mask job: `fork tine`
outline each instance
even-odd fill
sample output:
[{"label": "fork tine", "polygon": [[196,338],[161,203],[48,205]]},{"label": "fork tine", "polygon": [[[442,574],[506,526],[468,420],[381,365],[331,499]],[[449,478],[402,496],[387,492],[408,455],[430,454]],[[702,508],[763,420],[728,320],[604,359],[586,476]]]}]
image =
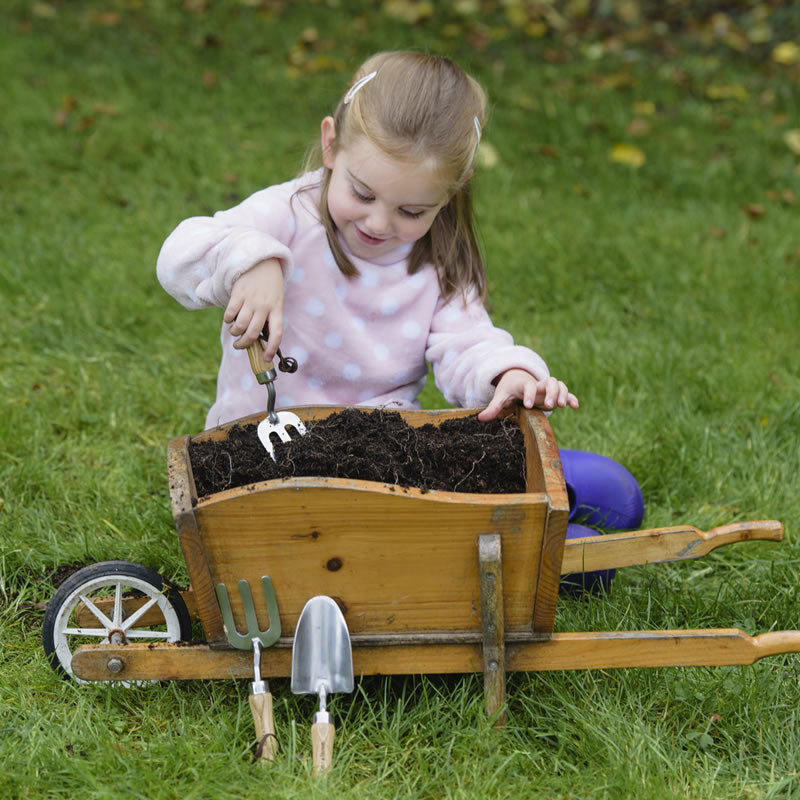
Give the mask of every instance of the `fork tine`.
[{"label": "fork tine", "polygon": [[283,442],[287,442],[291,441],[291,436],[285,427],[280,425],[273,429],[273,430],[279,437]]}]

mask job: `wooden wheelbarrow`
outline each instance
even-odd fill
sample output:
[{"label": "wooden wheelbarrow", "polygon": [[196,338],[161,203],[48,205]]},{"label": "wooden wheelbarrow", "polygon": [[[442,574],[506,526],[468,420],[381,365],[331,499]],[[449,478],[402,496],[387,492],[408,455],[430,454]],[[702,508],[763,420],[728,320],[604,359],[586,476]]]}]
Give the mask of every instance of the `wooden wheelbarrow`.
[{"label": "wooden wheelbarrow", "polygon": [[[292,638],[300,612],[310,596],[323,593],[337,600],[351,634],[355,675],[483,672],[487,711],[502,720],[506,671],[631,667],[750,664],[767,655],[800,651],[800,631],[772,632],[753,637],[735,629],[553,633],[560,578],[563,574],[703,557],[718,546],[755,539],[781,541],[784,527],[776,521],[738,523],[703,532],[689,525],[566,540],[568,501],[556,442],[545,414],[519,408],[509,413],[521,427],[525,440],[527,480],[525,493],[500,495],[462,494],[335,478],[297,478],[261,482],[198,499],[188,453],[189,436],[173,440],[168,447],[169,487],[174,518],[192,586],[186,591],[153,592],[151,599],[126,595],[116,601],[128,618],[138,613],[137,626],[153,621],[156,636],[139,640],[106,625],[94,641],[71,650],[66,640],[80,636],[53,632],[54,647],[61,644],[69,672],[80,681],[252,678],[252,652],[230,646],[217,596],[217,586],[235,588],[243,579],[256,588],[267,575],[274,591],[273,620],[259,590],[252,594],[259,631],[281,631],[261,654],[261,670],[266,677],[290,675]],[[417,426],[475,412],[464,410],[403,412],[407,423]],[[239,591],[228,592],[235,629],[246,632],[249,626]],[[183,621],[164,628],[159,603],[166,593]],[[305,423],[339,410],[332,406],[293,409]],[[207,641],[188,643],[187,616],[200,621]],[[96,609],[112,624],[114,597],[94,600]],[[104,624],[93,608],[76,630],[86,631]],[[227,438],[230,425],[199,434],[195,439]],[[239,422],[257,423],[263,414]]]}]

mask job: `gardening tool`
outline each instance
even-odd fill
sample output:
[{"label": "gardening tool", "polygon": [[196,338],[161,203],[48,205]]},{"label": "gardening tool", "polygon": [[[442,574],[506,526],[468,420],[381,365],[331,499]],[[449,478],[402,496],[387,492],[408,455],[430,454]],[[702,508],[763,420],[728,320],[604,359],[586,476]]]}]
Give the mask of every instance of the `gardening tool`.
[{"label": "gardening tool", "polygon": [[269,628],[265,631],[260,631],[249,583],[246,579],[239,580],[239,590],[248,630],[246,635],[240,634],[236,629],[229,597],[225,583],[216,584],[216,592],[223,620],[226,637],[233,647],[239,649],[253,649],[254,657],[254,678],[250,688],[249,704],[254,721],[257,738],[256,758],[273,761],[277,742],[273,717],[273,704],[268,681],[262,680],[260,666],[261,648],[270,646],[276,642],[280,635],[280,621],[275,593],[270,578],[262,575],[262,588],[269,617]]},{"label": "gardening tool", "polygon": [[253,637],[257,637],[264,647],[268,647],[275,643],[280,636],[281,628],[276,597],[272,583],[268,576],[261,576],[262,588],[269,619],[269,627],[265,632],[259,629],[252,596],[249,584],[246,579],[242,579],[238,582],[242,605],[247,625],[247,631],[245,635],[239,633],[235,626],[227,588],[223,583],[216,584],[216,593],[223,620],[226,637],[231,646],[237,649],[249,650],[252,646]]},{"label": "gardening tool", "polygon": [[312,727],[312,748],[313,772],[315,776],[331,767],[335,730],[326,707],[327,696],[332,693],[352,692],[354,684],[352,653],[349,631],[340,609],[332,598],[323,595],[313,597],[306,603],[299,617],[293,641],[291,679],[291,691],[296,694],[317,694],[319,698],[319,709],[314,715]]},{"label": "gardening tool", "polygon": [[[274,384],[277,375],[272,361],[266,361],[260,339],[266,339],[266,327],[259,340],[248,346],[247,350],[251,367],[259,383],[266,385],[268,392],[267,417],[260,422],[257,428],[257,436],[271,457],[275,460],[274,448],[270,436],[273,432],[285,443],[291,442],[291,437],[285,427],[292,426],[302,437],[306,432],[305,426],[295,414],[287,411],[275,412],[276,392]],[[278,349],[279,367],[284,372],[294,372],[297,368],[297,362],[290,358],[284,358]]]},{"label": "gardening tool", "polygon": [[249,703],[254,722],[258,744],[257,744],[255,758],[264,761],[270,761],[274,760],[277,741],[274,724],[273,711],[273,702],[268,681],[261,679],[260,660],[262,644],[260,638],[254,637],[252,641],[254,656],[254,680],[251,684],[250,690]]}]

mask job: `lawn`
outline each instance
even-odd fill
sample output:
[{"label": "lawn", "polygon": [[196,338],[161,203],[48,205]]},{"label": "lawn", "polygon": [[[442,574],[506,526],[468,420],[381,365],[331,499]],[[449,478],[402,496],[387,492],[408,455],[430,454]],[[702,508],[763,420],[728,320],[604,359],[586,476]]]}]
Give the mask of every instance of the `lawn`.
[{"label": "lawn", "polygon": [[[644,489],[647,528],[691,523],[704,530],[738,520],[779,519],[787,526],[782,544],[749,543],[715,551],[703,560],[621,570],[606,596],[559,600],[556,631],[737,627],[750,634],[799,628],[800,392],[797,321],[800,317],[800,13],[790,4],[733,2],[731,16],[712,16],[713,2],[691,19],[685,3],[665,3],[661,22],[635,18],[649,3],[605,3],[593,18],[578,16],[579,2],[245,2],[108,0],[104,3],[8,0],[0,14],[0,74],[4,75],[0,178],[0,335],[0,796],[12,798],[403,797],[438,798],[763,798],[800,796],[800,657],[774,656],[749,667],[556,672],[510,675],[507,725],[496,731],[484,717],[480,676],[363,679],[331,705],[338,727],[335,771],[321,784],[310,777],[308,730],[314,703],[291,695],[287,680],[272,681],[283,753],[268,770],[251,763],[253,732],[245,681],[189,681],[126,689],[66,682],[53,674],[39,644],[43,612],[58,567],[116,559],[139,562],[180,583],[187,579],[169,508],[164,449],[173,436],[199,432],[214,396],[221,311],[187,312],[164,293],[154,275],[162,240],[182,218],[230,206],[266,185],[293,177],[356,64],[375,50],[406,47],[448,53],[480,80],[492,99],[474,187],[494,321],[542,355],[580,398],[579,412],[558,411],[550,419],[560,446],[600,452],[624,462]],[[425,407],[444,406],[432,385],[422,395]]]}]

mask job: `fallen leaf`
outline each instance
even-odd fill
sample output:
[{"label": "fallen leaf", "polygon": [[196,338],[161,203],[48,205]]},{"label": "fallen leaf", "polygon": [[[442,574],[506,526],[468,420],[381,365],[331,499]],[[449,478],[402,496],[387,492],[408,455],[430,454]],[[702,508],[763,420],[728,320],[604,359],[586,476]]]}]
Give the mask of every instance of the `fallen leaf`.
[{"label": "fallen leaf", "polygon": [[551,158],[557,158],[559,154],[558,150],[555,146],[545,144],[540,147],[539,150],[540,155]]},{"label": "fallen leaf", "polygon": [[204,14],[207,10],[207,4],[206,0],[184,0],[183,5],[184,10],[190,13],[197,14]]},{"label": "fallen leaf", "polygon": [[[779,374],[774,372],[769,372],[768,378],[776,385],[781,389],[785,388],[785,384],[782,378]],[[800,257],[800,252],[798,254]]]},{"label": "fallen leaf", "polygon": [[713,227],[709,229],[709,235],[715,238],[720,239],[724,238],[726,235],[726,229],[719,227]]},{"label": "fallen leaf", "polygon": [[800,157],[800,129],[792,129],[785,132],[783,137],[784,141],[792,152]]},{"label": "fallen leaf", "polygon": [[214,72],[209,70],[204,70],[202,77],[202,81],[205,86],[209,88],[214,88],[218,86],[219,81],[217,76]]},{"label": "fallen leaf", "polygon": [[765,44],[771,41],[773,33],[770,25],[765,22],[760,22],[748,30],[747,31],[747,39],[754,44]]},{"label": "fallen leaf", "polygon": [[629,166],[635,168],[641,167],[646,162],[646,156],[642,150],[635,146],[625,143],[621,143],[614,146],[609,155],[611,161]]},{"label": "fallen leaf", "polygon": [[765,210],[763,206],[759,204],[753,203],[749,203],[742,206],[742,210],[752,219],[758,219],[764,216]]},{"label": "fallen leaf", "polygon": [[106,27],[114,27],[120,24],[121,20],[121,16],[119,12],[113,11],[90,11],[88,16],[90,21],[94,24],[100,25]]},{"label": "fallen leaf", "polygon": [[792,41],[787,41],[779,44],[772,50],[772,59],[777,63],[785,65],[793,65],[800,62],[800,46],[796,43]]},{"label": "fallen leaf", "polygon": [[72,112],[76,110],[78,105],[77,100],[71,95],[65,95],[62,101],[61,108],[56,111],[55,116],[55,122],[58,127],[65,127],[68,123]]},{"label": "fallen leaf", "polygon": [[628,134],[632,136],[644,136],[650,132],[650,125],[647,120],[637,117],[630,122],[627,128]]},{"label": "fallen leaf", "polygon": [[542,38],[548,33],[548,27],[546,23],[539,21],[532,21],[525,25],[524,31],[530,38]]},{"label": "fallen leaf", "polygon": [[613,90],[632,87],[635,83],[632,77],[627,71],[595,77],[593,80],[601,89]]},{"label": "fallen leaf", "polygon": [[411,24],[415,24],[421,20],[426,19],[432,16],[434,12],[433,4],[430,2],[412,2],[412,0],[385,0],[382,6],[384,12],[387,17]]},{"label": "fallen leaf", "polygon": [[96,113],[108,116],[115,116],[120,112],[114,105],[103,103],[93,103],[92,110]]},{"label": "fallen leaf", "polygon": [[650,101],[639,101],[633,104],[633,112],[639,116],[647,116],[655,114],[656,110],[655,102]]},{"label": "fallen leaf", "polygon": [[42,2],[35,2],[32,7],[31,10],[34,15],[41,18],[54,18],[57,13],[55,7],[48,3]]},{"label": "fallen leaf", "polygon": [[748,99],[749,93],[745,87],[738,85],[709,85],[706,89],[705,93],[708,98],[714,100],[724,100],[731,99],[743,101]]},{"label": "fallen leaf", "polygon": [[786,205],[795,205],[797,202],[797,197],[794,191],[790,189],[785,189],[781,194],[781,201]]},{"label": "fallen leaf", "polygon": [[452,5],[453,11],[463,16],[471,16],[477,14],[480,10],[480,4],[478,0],[455,0]]}]

